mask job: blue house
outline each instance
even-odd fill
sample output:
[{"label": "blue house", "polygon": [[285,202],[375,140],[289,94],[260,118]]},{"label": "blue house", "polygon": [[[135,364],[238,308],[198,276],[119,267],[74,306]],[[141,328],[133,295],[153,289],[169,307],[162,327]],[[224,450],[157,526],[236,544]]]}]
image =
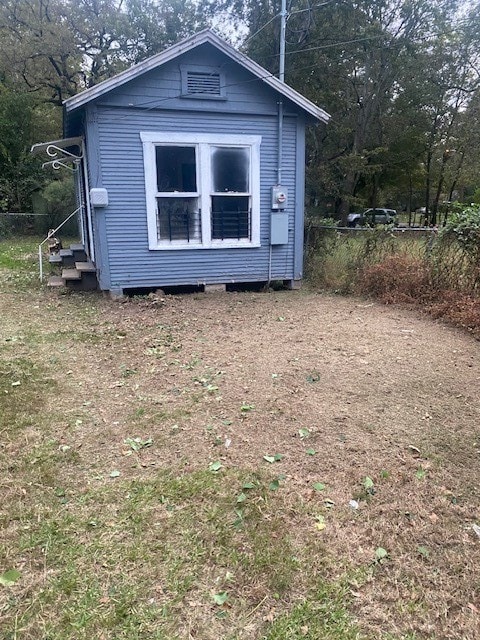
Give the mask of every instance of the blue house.
[{"label": "blue house", "polygon": [[328,122],[328,114],[207,29],[64,102],[64,140],[54,142],[55,147],[78,158],[77,193],[79,199],[81,236],[87,256],[94,266],[100,289],[118,294],[139,289],[188,285],[220,289],[231,284],[283,280],[293,288],[302,280],[306,125]]}]

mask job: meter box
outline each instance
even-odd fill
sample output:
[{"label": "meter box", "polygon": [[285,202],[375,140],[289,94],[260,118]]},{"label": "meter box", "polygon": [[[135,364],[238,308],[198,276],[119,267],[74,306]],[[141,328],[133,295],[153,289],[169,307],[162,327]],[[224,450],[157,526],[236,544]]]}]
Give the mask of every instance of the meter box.
[{"label": "meter box", "polygon": [[288,244],[288,214],[285,212],[271,212],[271,224],[270,245],[281,245]]},{"label": "meter box", "polygon": [[271,206],[272,210],[284,210],[287,205],[288,196],[288,192],[287,188],[280,185],[272,186],[272,202]]}]

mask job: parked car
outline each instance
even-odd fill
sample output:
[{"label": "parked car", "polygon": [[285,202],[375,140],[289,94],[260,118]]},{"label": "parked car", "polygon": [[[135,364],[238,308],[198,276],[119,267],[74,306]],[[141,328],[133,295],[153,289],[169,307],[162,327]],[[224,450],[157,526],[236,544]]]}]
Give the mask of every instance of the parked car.
[{"label": "parked car", "polygon": [[395,225],[398,223],[397,210],[385,208],[370,208],[361,213],[352,213],[348,215],[347,222],[349,227],[364,226],[368,226],[372,227],[378,225],[394,224]]}]

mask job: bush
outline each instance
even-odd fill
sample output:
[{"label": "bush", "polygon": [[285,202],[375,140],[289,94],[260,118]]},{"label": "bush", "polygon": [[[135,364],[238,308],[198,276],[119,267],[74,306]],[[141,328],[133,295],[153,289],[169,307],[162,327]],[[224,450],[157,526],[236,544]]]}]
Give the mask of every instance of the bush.
[{"label": "bush", "polygon": [[356,291],[363,295],[372,296],[387,304],[396,303],[414,303],[431,298],[431,276],[427,265],[424,260],[400,253],[396,253],[386,257],[379,262],[367,265],[362,269],[356,282]]},{"label": "bush", "polygon": [[440,299],[432,300],[426,307],[426,311],[435,318],[442,319],[456,326],[462,327],[470,332],[478,339],[480,339],[480,298],[476,297],[456,291],[444,291]]},{"label": "bush", "polygon": [[480,286],[480,206],[472,206],[456,212],[452,215],[447,224],[441,231],[429,257],[434,281],[438,288],[457,290],[468,293],[477,293]]}]

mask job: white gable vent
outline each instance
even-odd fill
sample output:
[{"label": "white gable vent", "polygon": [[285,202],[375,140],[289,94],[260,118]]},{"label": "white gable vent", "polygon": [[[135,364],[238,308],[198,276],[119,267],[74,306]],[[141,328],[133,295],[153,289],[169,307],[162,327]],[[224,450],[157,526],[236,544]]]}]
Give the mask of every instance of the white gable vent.
[{"label": "white gable vent", "polygon": [[185,97],[207,99],[219,99],[226,98],[224,75],[218,68],[193,66],[182,66],[182,96]]}]

